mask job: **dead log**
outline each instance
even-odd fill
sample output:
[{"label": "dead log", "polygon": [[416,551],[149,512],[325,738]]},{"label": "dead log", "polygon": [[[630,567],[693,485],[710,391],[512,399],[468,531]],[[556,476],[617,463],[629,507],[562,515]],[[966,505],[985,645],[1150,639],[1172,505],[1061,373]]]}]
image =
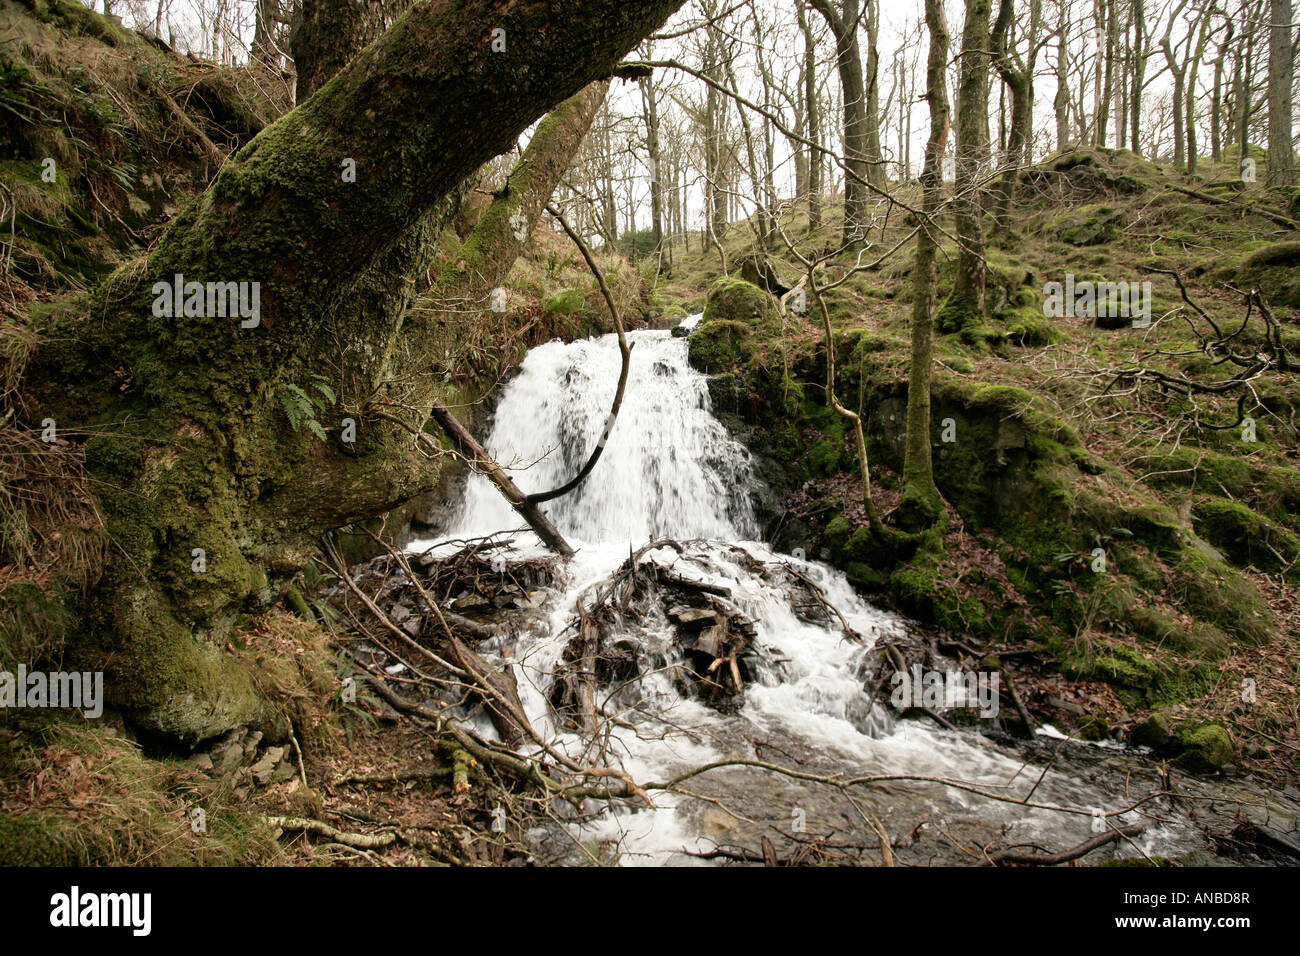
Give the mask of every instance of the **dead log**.
[{"label": "dead log", "polygon": [[1264,208],[1256,204],[1244,204],[1211,195],[1197,190],[1166,183],[1165,188],[1169,189],[1213,205],[1222,205],[1237,209],[1244,213],[1254,213],[1261,216],[1282,227],[1295,230],[1300,228],[1300,223],[1287,217]]},{"label": "dead log", "polygon": [[578,635],[566,648],[564,655],[566,666],[562,678],[567,690],[570,703],[576,708],[583,734],[588,737],[594,736],[598,728],[595,695],[595,660],[599,642],[599,629],[579,599],[577,603],[579,618]]},{"label": "dead log", "polygon": [[440,401],[435,400],[432,406],[432,415],[452,440],[460,452],[486,477],[494,483],[513,507],[548,547],[565,557],[572,557],[575,552],[551,522],[540,510],[518,487],[483,447]]},{"label": "dead log", "polygon": [[512,749],[519,750],[529,738],[538,739],[526,716],[512,671],[495,668],[467,646],[451,632],[449,642],[453,660],[470,675],[476,688],[476,695],[482,699],[497,730]]}]

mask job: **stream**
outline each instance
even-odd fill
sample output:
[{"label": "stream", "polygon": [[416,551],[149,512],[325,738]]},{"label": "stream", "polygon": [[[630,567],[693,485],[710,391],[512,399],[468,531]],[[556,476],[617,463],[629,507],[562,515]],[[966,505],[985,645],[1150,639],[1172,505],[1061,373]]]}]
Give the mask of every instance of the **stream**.
[{"label": "stream", "polygon": [[[1146,823],[1145,833],[1100,848],[1087,861],[1158,855],[1216,863],[1206,828],[1227,833],[1238,816],[1288,832],[1296,829],[1297,801],[1248,778],[1199,779],[1171,771],[1182,800],[1159,797],[1126,814],[1100,819],[1162,789],[1159,760],[1117,743],[1068,740],[1048,726],[1027,743],[895,716],[888,688],[868,701],[874,643],[904,634],[910,622],[864,602],[838,570],[800,556],[776,553],[761,541],[755,503],[759,489],[751,456],[711,414],[706,379],[687,364],[687,340],[663,331],[636,331],[625,400],[600,461],[581,487],[543,508],[578,552],[542,596],[530,626],[478,651],[513,670],[528,718],[553,748],[574,758],[622,768],[637,782],[664,781],[693,767],[728,758],[763,761],[815,775],[894,775],[952,780],[1017,800],[1086,811],[1070,813],[997,800],[938,782],[915,779],[878,781],[850,792],[752,767],[730,767],[695,776],[682,786],[693,794],[653,792],[656,807],[596,805],[582,819],[535,829],[527,835],[538,863],[705,864],[719,859],[716,851],[753,857],[765,835],[781,858],[832,859],[856,852],[867,862],[879,862],[874,816],[885,827],[900,864],[979,864],[977,848],[996,844],[1059,853],[1112,826]],[[572,730],[547,700],[572,629],[576,608],[637,549],[662,537],[684,542],[680,551],[663,547],[643,555],[684,576],[722,588],[755,626],[744,689],[734,708],[713,708],[671,676],[681,661],[670,620],[656,609],[620,622],[624,642],[640,663],[636,679],[599,689],[609,720],[595,743]],[[534,348],[499,397],[486,447],[527,492],[558,487],[576,473],[604,429],[621,361],[614,335],[565,344],[557,341]],[[458,509],[438,538],[410,542],[408,552],[454,550],[462,540],[509,531],[515,545],[508,561],[544,553],[493,485],[471,474]],[[790,590],[763,569],[783,567],[814,583],[862,640],[847,640],[839,620],[801,613]],[[471,717],[478,733],[497,736],[482,714]]]}]

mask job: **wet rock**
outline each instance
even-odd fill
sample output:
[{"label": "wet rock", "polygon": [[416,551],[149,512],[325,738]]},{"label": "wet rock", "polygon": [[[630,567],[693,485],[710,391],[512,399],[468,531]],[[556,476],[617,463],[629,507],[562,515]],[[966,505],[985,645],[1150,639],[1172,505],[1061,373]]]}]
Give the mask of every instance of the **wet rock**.
[{"label": "wet rock", "polygon": [[476,593],[465,593],[455,599],[451,606],[454,611],[461,612],[480,610],[486,610],[492,606],[492,602],[484,596]]},{"label": "wet rock", "polygon": [[717,611],[707,608],[695,608],[683,605],[676,605],[668,609],[667,616],[674,623],[689,630],[697,630],[719,623],[720,618]]}]

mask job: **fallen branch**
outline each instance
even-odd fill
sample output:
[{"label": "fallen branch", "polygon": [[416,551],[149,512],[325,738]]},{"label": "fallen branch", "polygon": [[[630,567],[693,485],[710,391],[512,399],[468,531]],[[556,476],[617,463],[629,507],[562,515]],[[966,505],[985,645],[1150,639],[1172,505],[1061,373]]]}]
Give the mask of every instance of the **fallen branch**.
[{"label": "fallen branch", "polygon": [[1010,850],[1000,851],[990,855],[986,864],[995,866],[1005,864],[1051,866],[1077,859],[1101,847],[1120,839],[1137,836],[1146,829],[1146,824],[1136,824],[1121,828],[1113,829],[1090,839],[1068,850],[1055,854],[1043,854]]},{"label": "fallen branch", "polygon": [[1255,205],[1246,205],[1188,188],[1166,183],[1166,188],[1192,197],[1211,204],[1229,206],[1245,212],[1252,212],[1270,220],[1274,223],[1293,230],[1300,230],[1300,223],[1282,215],[1259,207]]},{"label": "fallen branch", "polygon": [[495,484],[515,511],[523,518],[546,545],[564,557],[571,557],[576,553],[551,522],[517,486],[484,448],[440,401],[434,400],[431,413],[459,450],[477,470]]},{"label": "fallen branch", "polygon": [[263,818],[264,822],[279,829],[300,831],[318,835],[342,845],[358,849],[375,849],[390,846],[398,840],[397,832],[391,830],[373,834],[355,833],[342,831],[322,821],[309,818],[282,816],[268,816]]}]

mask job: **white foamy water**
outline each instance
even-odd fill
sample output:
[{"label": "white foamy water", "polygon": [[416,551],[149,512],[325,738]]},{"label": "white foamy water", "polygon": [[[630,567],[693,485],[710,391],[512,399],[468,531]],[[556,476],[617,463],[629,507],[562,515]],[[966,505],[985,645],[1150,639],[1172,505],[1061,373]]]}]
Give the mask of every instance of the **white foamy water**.
[{"label": "white foamy water", "polygon": [[[550,595],[547,620],[506,649],[529,719],[553,746],[576,759],[621,767],[640,783],[666,780],[686,769],[723,758],[761,759],[824,774],[910,774],[950,778],[1024,794],[1042,771],[974,736],[915,722],[896,722],[885,707],[867,705],[865,659],[876,641],[903,635],[905,622],[862,601],[838,570],[775,552],[760,542],[750,494],[755,480],[750,456],[711,414],[705,378],[687,363],[687,340],[661,332],[634,332],[631,373],[623,405],[600,461],[578,490],[543,507],[578,553],[565,569],[565,584]],[[606,712],[629,724],[611,726],[603,751],[561,726],[547,703],[547,692],[571,632],[575,604],[616,569],[634,548],[664,537],[690,541],[680,553],[664,548],[645,557],[673,563],[677,572],[729,588],[732,603],[754,620],[763,661],[738,713],[723,715],[682,693],[665,672],[643,674],[632,689],[599,692]],[[685,851],[706,852],[721,843],[755,845],[766,823],[812,834],[832,830],[872,843],[876,838],[858,810],[833,791],[749,768],[701,775],[688,786],[719,801],[716,805],[678,794],[653,793],[658,809],[620,808],[572,825],[572,842],[617,841],[622,863],[694,863]],[[607,337],[566,344],[555,342],[533,349],[501,397],[486,446],[526,493],[549,490],[576,475],[604,429],[620,366],[616,339]],[[1090,819],[1004,804],[938,785],[911,782],[858,791],[857,801],[879,815],[895,838],[922,818],[982,825],[1005,843],[1036,840],[1063,848],[1090,836]],[[473,475],[445,541],[519,529],[523,523],[487,479]],[[787,590],[752,569],[754,563],[791,567],[819,585],[865,642],[846,641],[840,628],[799,619]],[[1117,795],[1051,770],[1033,794],[1037,802],[1113,810],[1128,804]],[[672,625],[656,610],[641,619],[626,621],[627,638],[642,660],[673,662]],[[1143,848],[1169,842],[1172,831],[1152,832]],[[530,532],[515,536],[528,552],[538,547]],[[409,547],[422,551],[438,542],[421,540]]]}]

